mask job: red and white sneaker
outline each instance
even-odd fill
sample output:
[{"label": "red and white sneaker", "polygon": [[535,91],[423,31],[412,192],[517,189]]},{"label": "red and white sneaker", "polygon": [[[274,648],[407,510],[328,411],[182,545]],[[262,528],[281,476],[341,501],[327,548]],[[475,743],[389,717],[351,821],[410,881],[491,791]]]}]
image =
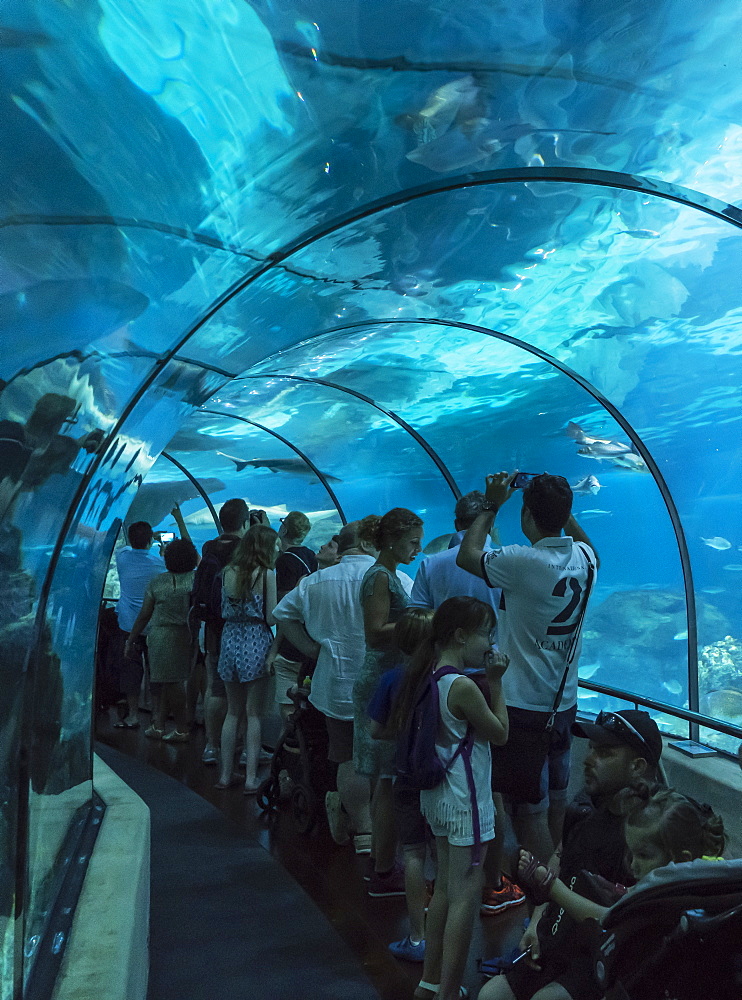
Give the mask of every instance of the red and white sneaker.
[{"label": "red and white sneaker", "polygon": [[479,913],[483,916],[494,915],[525,902],[527,897],[518,886],[514,884],[503,874],[501,888],[497,889],[484,889]]}]

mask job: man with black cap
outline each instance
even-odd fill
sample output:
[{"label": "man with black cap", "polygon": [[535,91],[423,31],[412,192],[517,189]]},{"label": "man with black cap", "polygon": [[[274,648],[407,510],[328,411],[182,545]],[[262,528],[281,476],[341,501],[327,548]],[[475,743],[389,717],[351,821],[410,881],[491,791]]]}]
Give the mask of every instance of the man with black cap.
[{"label": "man with black cap", "polygon": [[[573,735],[590,740],[590,749],[584,763],[584,791],[571,803],[565,820],[563,838],[548,863],[568,887],[585,893],[585,886],[578,883],[583,870],[602,877],[612,883],[629,884],[633,882],[627,862],[627,850],[619,804],[621,792],[637,780],[655,781],[662,750],[662,739],[655,723],[645,711],[623,710],[619,712],[602,711],[591,723],[576,722],[572,728]],[[574,923],[562,908],[551,902],[537,907],[520,943],[520,950],[529,952],[529,957],[516,965],[504,976],[496,976],[480,991],[479,1000],[557,1000],[568,996],[582,1000],[592,981],[592,958],[583,948]]]}]

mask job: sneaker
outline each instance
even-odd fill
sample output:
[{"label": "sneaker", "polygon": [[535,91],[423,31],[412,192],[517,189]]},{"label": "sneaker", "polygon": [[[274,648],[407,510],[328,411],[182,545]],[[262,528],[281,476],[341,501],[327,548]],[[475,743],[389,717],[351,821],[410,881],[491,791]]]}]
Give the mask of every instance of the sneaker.
[{"label": "sneaker", "polygon": [[350,841],[348,825],[348,816],[342,805],[339,792],[335,791],[327,791],[325,798],[325,808],[328,824],[332,838],[336,844],[343,846],[347,845]]},{"label": "sneaker", "polygon": [[186,732],[180,732],[177,730],[173,730],[162,737],[163,742],[174,743],[185,743],[190,741],[190,734]]},{"label": "sneaker", "polygon": [[485,889],[483,893],[480,915],[485,916],[494,915],[514,906],[522,904],[526,901],[525,895],[521,889],[510,881],[506,876],[502,875],[501,889]]},{"label": "sneaker", "polygon": [[396,896],[404,896],[405,892],[404,873],[401,867],[395,865],[389,872],[381,874],[376,872],[373,873],[368,883],[367,891],[369,896],[376,898],[382,898]]},{"label": "sneaker", "polygon": [[259,752],[258,761],[259,764],[266,763],[270,763],[273,758],[273,750],[265,746],[261,746],[261,748]]},{"label": "sneaker", "polygon": [[388,946],[390,953],[396,958],[405,960],[411,962],[416,962],[423,963],[425,955],[425,941],[424,939],[417,943],[413,943],[409,935],[402,940],[390,943]]},{"label": "sneaker", "polygon": [[216,748],[210,744],[206,744],[201,759],[203,764],[208,765],[215,765],[219,763],[219,754]]},{"label": "sneaker", "polygon": [[151,725],[143,732],[146,738],[159,740],[163,739],[164,734],[164,730],[160,729],[153,725]]},{"label": "sneaker", "polygon": [[354,848],[356,855],[371,855],[372,837],[370,833],[365,834],[356,834],[353,839]]},{"label": "sneaker", "polygon": [[246,750],[243,749],[240,755],[239,759],[238,766],[245,769],[246,765],[247,757]]}]

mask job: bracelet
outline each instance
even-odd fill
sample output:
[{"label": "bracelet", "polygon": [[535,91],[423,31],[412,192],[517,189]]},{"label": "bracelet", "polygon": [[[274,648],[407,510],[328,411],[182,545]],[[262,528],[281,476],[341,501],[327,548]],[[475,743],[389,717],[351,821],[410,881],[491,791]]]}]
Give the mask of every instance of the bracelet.
[{"label": "bracelet", "polygon": [[491,501],[484,501],[481,506],[481,512],[486,512],[497,513],[499,509],[499,505],[497,505]]}]

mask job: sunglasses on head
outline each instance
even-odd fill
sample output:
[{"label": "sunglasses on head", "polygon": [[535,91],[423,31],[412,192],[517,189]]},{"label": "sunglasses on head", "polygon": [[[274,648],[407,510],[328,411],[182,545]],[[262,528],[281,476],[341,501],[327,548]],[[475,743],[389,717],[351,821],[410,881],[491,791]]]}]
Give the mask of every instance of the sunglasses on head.
[{"label": "sunglasses on head", "polygon": [[617,713],[609,711],[601,711],[595,719],[595,725],[624,738],[628,738],[629,742],[638,743],[645,752],[646,759],[650,761],[654,758],[654,752],[645,739],[627,720]]}]

